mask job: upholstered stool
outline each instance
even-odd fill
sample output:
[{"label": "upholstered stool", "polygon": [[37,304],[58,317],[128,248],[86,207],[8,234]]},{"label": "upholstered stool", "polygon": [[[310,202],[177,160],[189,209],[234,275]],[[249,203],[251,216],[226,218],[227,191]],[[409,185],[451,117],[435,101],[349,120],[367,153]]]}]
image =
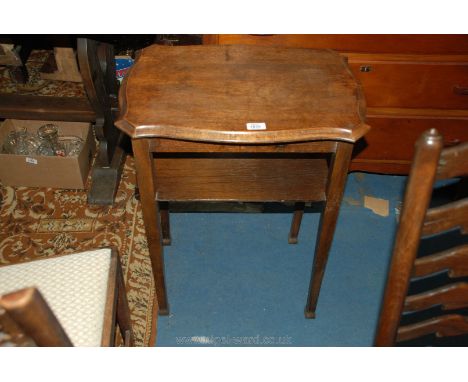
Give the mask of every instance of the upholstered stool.
[{"label": "upholstered stool", "polygon": [[116,318],[126,344],[132,344],[132,339],[128,307],[118,255],[109,248],[95,250],[55,257],[18,264],[0,267],[0,299],[0,306],[29,336],[33,337],[34,327],[45,327],[46,323],[31,322],[25,317],[29,314],[24,309],[26,297],[19,297],[15,299],[15,293],[10,293],[25,288],[36,287],[68,337],[73,346],[108,346],[114,344]]}]

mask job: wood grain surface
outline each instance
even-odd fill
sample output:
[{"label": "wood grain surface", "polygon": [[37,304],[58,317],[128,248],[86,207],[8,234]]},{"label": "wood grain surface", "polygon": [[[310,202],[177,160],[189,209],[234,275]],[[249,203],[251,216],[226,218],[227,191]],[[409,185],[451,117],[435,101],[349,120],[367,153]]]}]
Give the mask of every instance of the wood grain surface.
[{"label": "wood grain surface", "polygon": [[[436,337],[453,336],[468,333],[468,318],[459,314],[435,314],[428,309],[439,307],[443,310],[454,310],[466,308],[468,304],[468,282],[449,279],[467,275],[467,245],[460,245],[450,248],[450,241],[444,243],[445,250],[418,257],[421,237],[437,234],[456,229],[462,234],[468,234],[468,199],[462,191],[455,198],[462,198],[436,207],[429,208],[435,180],[454,175],[465,175],[468,149],[468,143],[461,144],[443,149],[444,144],[442,136],[434,128],[425,132],[418,141],[405,196],[399,227],[397,233],[375,341],[376,346],[390,346],[399,341],[404,341],[435,333]],[[430,285],[413,293],[410,288],[411,283],[419,281],[421,277],[430,283],[431,277],[446,272],[449,277],[443,284]],[[416,317],[419,321],[404,322],[402,312],[410,313],[405,317],[424,310],[429,314],[425,314],[423,319]],[[462,188],[463,180],[458,187]]]},{"label": "wood grain surface", "polygon": [[293,156],[264,158],[257,155],[248,157],[228,156],[222,155],[214,159],[211,153],[210,157],[180,157],[158,158],[154,160],[154,170],[157,200],[161,201],[244,201],[248,202],[293,201],[320,201],[325,200],[325,189],[328,171],[326,159],[312,156]]},{"label": "wood grain surface", "polygon": [[[129,74],[120,91],[121,113],[117,126],[133,138],[148,137],[160,137],[215,142],[248,143],[274,143],[329,139],[353,142],[360,138],[369,128],[364,122],[365,106],[361,91],[343,58],[334,52],[274,47],[240,46],[185,46],[175,47],[154,45],[144,49]],[[267,129],[259,131],[247,131],[246,123],[264,122]]]},{"label": "wood grain surface", "polygon": [[[316,49],[334,49],[346,58],[353,74],[360,82],[368,105],[367,114],[369,118],[366,122],[373,128],[366,136],[366,145],[361,144],[354,152],[350,170],[398,174],[409,174],[414,144],[421,133],[430,128],[437,128],[444,137],[445,142],[468,142],[467,106],[468,82],[468,35],[438,35],[366,34],[357,35],[297,34],[265,34],[261,35],[243,34],[203,35],[203,44],[246,44],[260,46],[277,46]],[[458,117],[457,126],[448,121]],[[417,119],[413,124],[412,117]]]},{"label": "wood grain surface", "polygon": [[366,35],[348,34],[277,34],[221,34],[217,35],[203,35],[203,44],[247,44],[271,46],[284,46],[320,49],[332,49],[345,52],[388,53],[427,54],[453,54],[468,53],[468,42],[467,35],[452,35],[390,34],[370,34]]}]

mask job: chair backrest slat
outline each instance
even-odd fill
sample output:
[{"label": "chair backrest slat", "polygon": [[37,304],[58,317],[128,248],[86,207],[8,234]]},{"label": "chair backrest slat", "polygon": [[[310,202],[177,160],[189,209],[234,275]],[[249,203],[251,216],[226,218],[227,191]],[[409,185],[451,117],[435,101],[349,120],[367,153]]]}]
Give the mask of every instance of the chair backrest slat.
[{"label": "chair backrest slat", "polygon": [[458,277],[463,277],[468,276],[468,244],[452,248],[442,252],[416,259],[411,277],[422,277],[442,271],[447,270],[449,276],[453,278]]},{"label": "chair backrest slat", "polygon": [[455,336],[464,334],[468,332],[468,319],[465,317],[458,314],[451,314],[437,317],[410,325],[401,326],[398,330],[396,341],[399,342],[411,340],[430,334],[434,333],[439,337]]},{"label": "chair backrest slat", "polygon": [[410,325],[399,326],[403,312],[415,312],[439,306],[443,309],[456,309],[468,307],[468,282],[458,282],[423,291],[408,296],[408,290],[412,277],[428,276],[446,270],[451,278],[468,275],[468,246],[464,245],[417,259],[421,238],[457,228],[463,233],[468,233],[468,198],[449,203],[444,206],[428,209],[435,180],[450,177],[459,177],[467,174],[468,152],[468,144],[443,149],[443,138],[434,128],[425,132],[417,141],[415,153],[405,193],[402,212],[396,238],[375,339],[376,346],[391,346],[398,341],[404,341],[428,334],[435,334],[439,336],[456,335],[468,332],[468,322],[465,317],[457,314],[446,314],[436,317],[431,317]]},{"label": "chair backrest slat", "polygon": [[468,199],[464,199],[444,205],[440,207],[428,209],[422,232],[423,236],[428,236],[452,229],[456,228],[460,228],[464,233],[468,233]]},{"label": "chair backrest slat", "polygon": [[413,312],[422,310],[439,305],[445,310],[452,309],[460,309],[468,307],[468,283],[464,282],[458,282],[460,283],[455,283],[406,297],[404,305],[404,312]]},{"label": "chair backrest slat", "polygon": [[[464,177],[468,176],[468,161],[466,158],[468,158],[468,143],[465,143],[446,149],[442,152],[441,157],[439,163],[437,179],[443,179],[459,177]],[[464,158],[466,159],[461,161],[460,158]]]}]

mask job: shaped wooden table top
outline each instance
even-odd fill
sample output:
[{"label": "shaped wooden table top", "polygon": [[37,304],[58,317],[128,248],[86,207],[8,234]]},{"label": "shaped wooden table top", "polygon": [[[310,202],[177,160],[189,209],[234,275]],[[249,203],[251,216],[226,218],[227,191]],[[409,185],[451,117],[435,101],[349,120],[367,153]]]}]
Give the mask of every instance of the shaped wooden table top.
[{"label": "shaped wooden table top", "polygon": [[[143,49],[120,90],[121,115],[116,125],[133,138],[158,137],[221,143],[258,144],[320,140],[336,140],[354,142],[364,135],[369,128],[365,123],[365,103],[360,89],[342,57],[332,51],[239,45],[225,46],[164,46],[154,45]],[[247,123],[265,123],[266,130],[247,130]]]}]

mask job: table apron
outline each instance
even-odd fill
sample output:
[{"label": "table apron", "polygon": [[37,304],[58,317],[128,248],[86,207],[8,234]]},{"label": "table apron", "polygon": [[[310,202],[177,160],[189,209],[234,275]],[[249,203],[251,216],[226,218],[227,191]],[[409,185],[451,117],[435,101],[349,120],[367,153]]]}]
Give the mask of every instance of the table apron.
[{"label": "table apron", "polygon": [[188,141],[164,138],[153,138],[148,140],[149,150],[153,152],[164,153],[214,153],[218,152],[225,153],[313,153],[330,153],[336,151],[337,141],[327,140],[322,141],[300,142],[277,144],[260,144],[250,145],[228,144],[221,144],[206,142],[200,142]]}]

